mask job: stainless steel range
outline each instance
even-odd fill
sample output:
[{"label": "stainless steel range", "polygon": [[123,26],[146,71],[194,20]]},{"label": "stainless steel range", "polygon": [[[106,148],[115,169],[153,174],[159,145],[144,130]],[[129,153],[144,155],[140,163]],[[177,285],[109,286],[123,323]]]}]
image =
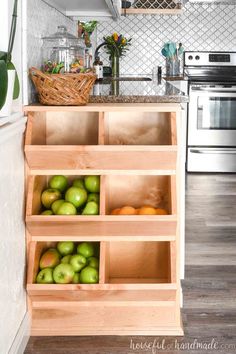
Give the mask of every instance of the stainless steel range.
[{"label": "stainless steel range", "polygon": [[185,52],[184,63],[184,71],[189,80],[189,93],[190,99],[188,111],[187,170],[191,172],[236,172],[236,52]]}]

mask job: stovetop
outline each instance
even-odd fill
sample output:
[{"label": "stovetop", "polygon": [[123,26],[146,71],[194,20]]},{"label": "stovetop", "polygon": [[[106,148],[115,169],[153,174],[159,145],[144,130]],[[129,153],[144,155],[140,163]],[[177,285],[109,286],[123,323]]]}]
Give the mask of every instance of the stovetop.
[{"label": "stovetop", "polygon": [[190,51],[184,53],[184,73],[190,80],[199,81],[227,82],[236,82],[236,52],[196,52]]}]

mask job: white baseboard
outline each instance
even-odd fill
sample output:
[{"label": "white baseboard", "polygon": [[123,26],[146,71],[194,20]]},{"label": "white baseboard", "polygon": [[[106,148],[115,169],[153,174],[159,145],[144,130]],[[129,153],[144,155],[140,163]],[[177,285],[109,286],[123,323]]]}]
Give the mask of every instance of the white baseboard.
[{"label": "white baseboard", "polygon": [[22,321],[15,338],[9,351],[8,350],[8,354],[23,354],[24,352],[30,336],[30,317],[28,312],[27,311]]}]

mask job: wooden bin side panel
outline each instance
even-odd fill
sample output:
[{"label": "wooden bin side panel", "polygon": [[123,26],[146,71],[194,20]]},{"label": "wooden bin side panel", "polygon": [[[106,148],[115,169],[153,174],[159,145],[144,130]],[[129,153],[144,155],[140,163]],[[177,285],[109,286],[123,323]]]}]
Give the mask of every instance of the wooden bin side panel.
[{"label": "wooden bin side panel", "polygon": [[36,215],[40,214],[41,208],[42,208],[41,201],[41,197],[42,191],[46,188],[47,184],[47,177],[45,176],[29,176],[28,183],[27,199],[26,208],[26,216]]},{"label": "wooden bin side panel", "polygon": [[26,130],[25,141],[25,147],[32,145],[46,145],[47,137],[46,116],[46,112],[29,112],[28,115]]}]

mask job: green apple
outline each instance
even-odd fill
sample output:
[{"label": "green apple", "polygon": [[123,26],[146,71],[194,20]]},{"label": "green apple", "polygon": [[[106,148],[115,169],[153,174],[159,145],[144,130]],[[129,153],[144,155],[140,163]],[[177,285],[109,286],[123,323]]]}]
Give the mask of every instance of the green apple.
[{"label": "green apple", "polygon": [[76,215],[77,213],[76,207],[71,203],[67,202],[65,202],[58,208],[56,216],[57,215]]},{"label": "green apple", "polygon": [[41,215],[53,215],[53,214],[52,210],[46,210],[42,212]]},{"label": "green apple", "polygon": [[38,274],[36,280],[37,283],[42,284],[50,284],[54,283],[53,276],[53,269],[51,268],[45,268],[41,270]]},{"label": "green apple", "polygon": [[75,273],[72,266],[69,264],[64,264],[62,263],[55,267],[55,268],[53,271],[53,277],[55,282],[59,284],[67,284],[72,283],[73,278]]},{"label": "green apple", "polygon": [[51,248],[44,252],[40,259],[39,265],[40,269],[49,268],[53,268],[59,264],[60,263],[60,259],[61,257],[58,251],[54,248]]},{"label": "green apple", "polygon": [[71,255],[67,255],[65,256],[61,259],[61,263],[67,264],[70,263]]},{"label": "green apple", "polygon": [[86,258],[83,255],[79,254],[75,254],[77,255],[73,255],[70,260],[70,263],[73,268],[74,271],[77,272],[78,272],[86,266],[87,262]]},{"label": "green apple", "polygon": [[71,255],[73,252],[75,248],[74,242],[70,241],[61,241],[57,243],[57,249],[62,256]]},{"label": "green apple", "polygon": [[72,203],[76,208],[78,208],[84,204],[86,204],[85,203],[87,199],[87,194],[86,190],[81,188],[75,187],[70,187],[66,192],[65,196],[65,200],[68,202]]},{"label": "green apple", "polygon": [[51,189],[48,189],[44,190],[41,196],[41,201],[44,207],[48,209],[50,209],[50,208],[52,204],[55,200],[61,199],[61,192],[59,190],[50,188]]},{"label": "green apple", "polygon": [[88,195],[87,202],[93,201],[97,203],[98,205],[99,203],[100,198],[99,193],[89,193]]},{"label": "green apple", "polygon": [[86,266],[88,267],[83,268],[80,273],[80,283],[85,284],[94,284],[99,282],[99,275],[98,270],[90,266]]},{"label": "green apple", "polygon": [[84,256],[86,258],[88,258],[94,256],[94,247],[93,243],[89,242],[82,242],[84,243],[80,243],[77,248],[77,253]]},{"label": "green apple", "polygon": [[59,208],[65,201],[63,199],[59,199],[52,203],[51,208],[51,209],[53,213],[53,214],[57,214],[57,212]]},{"label": "green apple", "polygon": [[99,207],[97,203],[93,201],[91,201],[86,204],[84,209],[83,210],[82,215],[99,215]]},{"label": "green apple", "polygon": [[77,284],[81,283],[80,282],[80,274],[79,273],[75,273],[73,278],[72,283]]},{"label": "green apple", "polygon": [[100,177],[95,175],[93,176],[86,176],[84,180],[86,189],[90,192],[93,193],[98,193],[100,190]]},{"label": "green apple", "polygon": [[99,269],[99,260],[95,257],[89,257],[88,260],[88,266],[92,267],[96,269]]},{"label": "green apple", "polygon": [[67,177],[66,177],[62,175],[54,175],[49,181],[49,187],[54,189],[58,189],[59,191],[63,192],[67,189],[68,185],[68,182]]},{"label": "green apple", "polygon": [[73,186],[79,188],[85,189],[84,182],[85,181],[81,178],[77,178],[79,179],[75,179],[73,182]]}]

